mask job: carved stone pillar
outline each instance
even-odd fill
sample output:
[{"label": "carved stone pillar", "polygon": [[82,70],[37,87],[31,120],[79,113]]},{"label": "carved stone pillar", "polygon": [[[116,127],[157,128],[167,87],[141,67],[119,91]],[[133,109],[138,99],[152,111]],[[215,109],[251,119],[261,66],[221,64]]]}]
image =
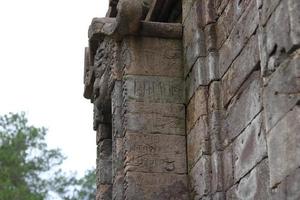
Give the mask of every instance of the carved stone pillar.
[{"label": "carved stone pillar", "polygon": [[[123,0],[120,5],[116,18],[108,18],[94,19],[89,30],[89,46],[86,50],[85,75],[85,89],[84,96],[94,104],[94,128],[97,132],[97,200],[106,200],[111,199],[120,200],[124,199],[133,200],[141,199],[145,200],[188,199],[188,191],[185,126],[185,102],[182,54],[182,24],[149,22],[141,21],[140,11],[133,12],[137,15],[126,12],[130,10],[139,9],[138,5],[125,4],[129,1]],[[129,22],[123,19],[136,19]],[[143,1],[142,7],[147,4]],[[133,6],[131,9],[125,6]],[[139,24],[137,27],[136,18]]]}]

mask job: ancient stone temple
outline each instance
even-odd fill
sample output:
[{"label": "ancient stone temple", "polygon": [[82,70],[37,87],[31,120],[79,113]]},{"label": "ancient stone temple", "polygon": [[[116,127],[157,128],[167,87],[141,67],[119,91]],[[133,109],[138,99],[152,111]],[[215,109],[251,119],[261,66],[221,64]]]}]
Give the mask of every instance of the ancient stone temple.
[{"label": "ancient stone temple", "polygon": [[97,200],[190,200],[194,199],[231,200],[300,200],[300,0],[110,0],[110,5],[106,17],[93,19],[88,32],[89,46],[85,49],[84,88],[84,96],[94,104],[94,129],[97,133]]}]

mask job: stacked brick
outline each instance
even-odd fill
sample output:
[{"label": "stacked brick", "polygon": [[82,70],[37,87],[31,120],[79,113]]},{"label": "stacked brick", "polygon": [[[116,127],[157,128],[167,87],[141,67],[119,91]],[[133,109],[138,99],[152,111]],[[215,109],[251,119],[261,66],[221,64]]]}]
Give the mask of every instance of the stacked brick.
[{"label": "stacked brick", "polygon": [[235,0],[231,1],[225,0],[206,1],[196,0],[183,0],[183,23],[184,29],[183,42],[187,113],[186,118],[187,150],[190,193],[192,199],[300,199],[300,184],[299,180],[300,154],[299,142],[300,120],[299,104],[300,96],[299,68],[300,64],[300,20],[300,2],[296,0],[268,1],[251,0],[243,1]]}]

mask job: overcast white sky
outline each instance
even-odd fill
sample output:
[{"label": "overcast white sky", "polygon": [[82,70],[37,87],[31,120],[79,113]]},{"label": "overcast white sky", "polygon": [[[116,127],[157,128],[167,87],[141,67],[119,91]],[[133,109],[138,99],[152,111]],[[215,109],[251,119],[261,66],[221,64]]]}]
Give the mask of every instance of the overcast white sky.
[{"label": "overcast white sky", "polygon": [[93,17],[104,17],[108,7],[108,0],[0,0],[0,114],[24,111],[28,114],[30,124],[38,126],[44,126],[49,129],[47,140],[50,147],[59,147],[68,158],[63,166],[65,170],[78,171],[80,175],[87,169],[95,165],[96,154],[95,133],[92,129],[92,105],[83,98],[83,70],[84,48],[87,44],[87,35],[88,27]]}]

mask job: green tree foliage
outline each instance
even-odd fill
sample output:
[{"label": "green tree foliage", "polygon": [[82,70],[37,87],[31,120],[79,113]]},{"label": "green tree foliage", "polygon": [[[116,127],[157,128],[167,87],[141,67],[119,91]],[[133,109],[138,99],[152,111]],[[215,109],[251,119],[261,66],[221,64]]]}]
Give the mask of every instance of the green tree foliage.
[{"label": "green tree foliage", "polygon": [[37,128],[33,126],[29,126],[26,117],[24,113],[18,114],[12,114],[0,116],[0,200],[40,200],[49,199],[49,192],[55,193],[65,200],[87,200],[94,199],[95,191],[95,177],[94,170],[90,170],[83,178],[77,179],[74,175],[70,176],[62,172],[59,168],[65,158],[59,149],[48,149],[45,140],[46,132],[47,132],[45,128]]}]

